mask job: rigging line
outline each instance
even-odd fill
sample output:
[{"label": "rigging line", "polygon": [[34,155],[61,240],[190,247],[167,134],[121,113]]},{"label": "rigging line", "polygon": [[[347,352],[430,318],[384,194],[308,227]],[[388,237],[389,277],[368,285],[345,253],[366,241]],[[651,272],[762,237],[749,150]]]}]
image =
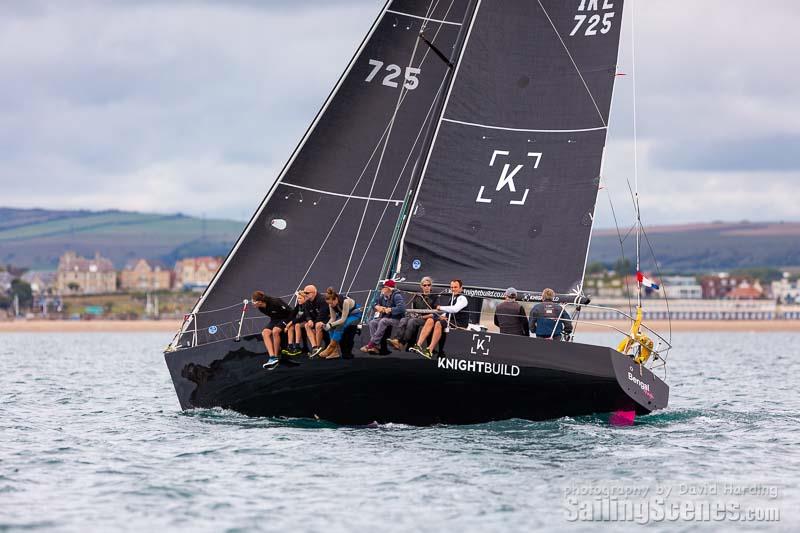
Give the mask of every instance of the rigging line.
[{"label": "rigging line", "polygon": [[[622,239],[610,191],[606,182],[606,189],[607,195],[611,209],[620,244],[622,261],[623,259],[623,264],[627,262],[625,256],[623,239]],[[625,285],[625,292],[628,298],[629,311],[629,315],[633,315],[632,302],[630,296],[630,289],[628,281],[628,277],[627,275],[623,277]]]},{"label": "rigging line", "polygon": [[[423,121],[419,129],[416,137],[397,179],[389,196],[393,197],[411,158],[422,134],[438,101],[447,79],[447,75],[445,75],[442,80]],[[354,283],[381,224],[388,210],[388,203],[384,209],[373,231],[373,233],[350,283],[350,289]],[[447,10],[444,15],[447,18],[455,0],[451,0]],[[441,26],[434,35],[433,39],[437,39]],[[406,192],[406,198],[411,186],[410,180]],[[416,165],[422,157],[422,152],[417,157]],[[423,57],[423,62],[428,53],[430,51],[426,51]]]},{"label": "rigging line", "polygon": [[[313,267],[327,242],[335,229],[347,206],[350,198],[348,198],[343,205],[339,213],[330,228],[303,276],[300,280],[296,289],[299,290],[301,284],[305,281],[306,277]],[[378,141],[377,141],[371,154],[351,190],[350,196],[352,196],[366,172],[380,145],[390,128],[390,124],[387,125]],[[421,66],[427,56],[427,51],[421,60],[420,64]],[[406,95],[401,95],[401,102],[405,100]]]},{"label": "rigging line", "polygon": [[671,315],[669,307],[669,299],[667,293],[666,288],[659,264],[654,252],[654,250],[647,234],[642,226],[642,233],[644,236],[647,243],[656,268],[664,295],[664,298],[667,311],[669,336],[669,343],[672,344],[672,326]]},{"label": "rigging line", "polygon": [[[292,152],[289,159],[282,168],[277,178],[270,187],[269,191],[262,201],[246,226],[237,239],[233,247],[220,268],[213,277],[208,286],[192,308],[193,312],[201,309],[207,298],[213,291],[217,283],[221,278],[242,244],[250,233],[277,188],[277,184],[281,182],[292,166],[321,119],[338,93],[348,75],[350,74],[357,60],[374,34],[385,15],[386,10],[390,7],[391,0],[387,0],[381,12],[351,58],[346,68],[339,78],[336,84],[315,116],[311,124],[303,135],[300,142]],[[181,335],[185,333],[182,327]]]},{"label": "rigging line", "polygon": [[[349,202],[349,197],[345,202],[322,243],[303,276],[298,283],[297,290],[298,290],[315,263],[328,240],[335,229]],[[391,121],[387,125],[383,133],[377,142],[370,157],[362,170],[351,191],[351,195],[355,190],[366,172],[381,143],[392,125]],[[428,14],[438,5],[439,0],[430,4]],[[420,68],[427,58],[429,51],[426,51],[419,64]],[[401,91],[401,106],[407,96],[408,92]],[[435,35],[434,40],[441,30],[442,26],[440,26]],[[412,65],[413,63],[413,53],[412,55]]]},{"label": "rigging line", "polygon": [[[428,121],[444,86],[446,80],[446,76],[440,84],[440,86],[426,116],[414,142],[392,190],[389,196],[394,196],[395,192],[410,161],[420,137],[425,129],[425,125]],[[354,284],[373,241],[388,210],[389,205],[387,203],[373,231],[372,235],[359,264],[353,276],[350,287]],[[420,154],[417,159],[418,160],[423,156]]]},{"label": "rigging line", "polygon": [[603,125],[607,126],[602,114],[596,101],[573,57],[552,20],[549,14],[543,5],[541,0],[537,0],[545,15],[552,27],[572,63],[580,78],[594,106]]},{"label": "rigging line", "polygon": [[[371,197],[373,193],[376,182],[381,170],[382,165],[396,119],[403,101],[403,97],[407,90],[404,84],[403,86],[394,110],[385,139],[373,178],[370,186],[369,195]],[[370,202],[368,199],[365,204],[355,237],[344,273],[340,287],[344,286],[352,261],[364,223],[367,212],[370,206]],[[419,40],[415,40],[415,42],[409,62],[409,67],[414,64],[414,58],[417,52],[419,44]]]},{"label": "rigging line", "polygon": [[[409,211],[408,209],[409,217],[412,217],[417,206],[417,202],[432,156],[443,120],[442,119],[447,110],[451,95],[457,79],[470,38],[476,20],[481,6],[482,0],[477,0],[474,8],[470,16],[470,20],[465,38],[456,62],[456,66],[452,73],[452,76],[438,122],[431,141],[427,149],[427,155],[421,172],[416,184],[416,189]],[[398,268],[402,264],[405,241],[410,225],[407,219],[400,239],[397,257],[397,262]],[[456,40],[456,44],[460,38],[460,34],[462,27]]]}]

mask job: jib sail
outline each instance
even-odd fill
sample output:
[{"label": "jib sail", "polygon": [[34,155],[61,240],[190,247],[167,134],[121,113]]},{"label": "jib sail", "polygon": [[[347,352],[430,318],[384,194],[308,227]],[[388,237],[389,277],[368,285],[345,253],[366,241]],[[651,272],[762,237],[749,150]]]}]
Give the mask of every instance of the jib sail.
[{"label": "jib sail", "polygon": [[192,313],[196,322],[189,327],[200,331],[200,342],[212,341],[215,335],[230,335],[222,326],[238,321],[237,311],[229,309],[259,288],[273,296],[288,296],[308,282],[316,284],[322,292],[329,285],[364,300],[380,275],[389,244],[409,189],[412,175],[426,152],[426,131],[430,135],[452,74],[448,65],[419,36],[421,32],[442,53],[455,54],[464,35],[462,28],[474,8],[468,0],[434,1],[394,0],[387,3],[343,75],[294,153]]},{"label": "jib sail", "polygon": [[428,274],[439,282],[461,277],[468,286],[494,288],[513,286],[535,291],[548,287],[565,294],[577,289],[582,280],[592,225],[616,67],[623,5],[622,0],[508,0],[501,2],[482,0],[477,6],[423,172],[402,243],[398,269],[412,282]]}]

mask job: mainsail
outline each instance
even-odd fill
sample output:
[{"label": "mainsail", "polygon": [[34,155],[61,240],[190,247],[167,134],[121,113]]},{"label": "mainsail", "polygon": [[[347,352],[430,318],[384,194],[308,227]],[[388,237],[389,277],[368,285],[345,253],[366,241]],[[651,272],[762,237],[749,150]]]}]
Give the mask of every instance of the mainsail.
[{"label": "mainsail", "polygon": [[[437,117],[452,74],[450,66],[439,56],[456,54],[464,36],[463,28],[474,8],[474,0],[394,0],[387,3],[343,75],[220,270],[192,312],[194,323],[190,329],[217,331],[217,326],[239,319],[230,308],[248,297],[255,288],[273,295],[287,297],[304,284],[315,283],[321,290],[330,285],[364,300],[379,277],[414,174],[418,173]],[[419,37],[422,31],[430,45]]]},{"label": "mainsail", "polygon": [[398,269],[412,282],[426,275],[443,282],[455,277],[462,278],[468,286],[490,288],[513,286],[535,291],[549,286],[562,294],[577,290],[582,282],[593,219],[616,67],[623,7],[623,0],[483,0],[476,6],[457,67],[411,209],[411,216],[404,235]]}]

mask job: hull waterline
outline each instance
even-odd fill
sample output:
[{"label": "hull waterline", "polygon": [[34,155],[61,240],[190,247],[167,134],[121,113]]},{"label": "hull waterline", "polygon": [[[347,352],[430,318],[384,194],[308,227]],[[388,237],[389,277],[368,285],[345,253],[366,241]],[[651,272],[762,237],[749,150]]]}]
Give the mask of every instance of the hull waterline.
[{"label": "hull waterline", "polygon": [[300,357],[284,360],[273,372],[261,369],[266,357],[260,336],[245,337],[239,343],[232,340],[167,353],[165,356],[182,409],[222,407],[250,416],[316,418],[340,424],[401,423],[416,425],[477,423],[514,418],[541,420],[618,411],[634,411],[641,415],[667,406],[669,387],[649,370],[634,363],[630,357],[605,347],[466,331],[453,331],[448,336],[445,356],[429,360],[415,354],[398,352],[385,356],[358,355],[351,359],[322,360]]}]

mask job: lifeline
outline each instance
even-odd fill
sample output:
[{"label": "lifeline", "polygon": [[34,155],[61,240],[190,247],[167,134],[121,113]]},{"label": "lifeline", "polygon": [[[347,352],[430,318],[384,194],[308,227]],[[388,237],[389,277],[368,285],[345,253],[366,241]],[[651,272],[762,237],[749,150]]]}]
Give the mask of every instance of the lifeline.
[{"label": "lifeline", "polygon": [[444,369],[457,370],[471,372],[510,376],[515,377],[520,375],[520,368],[516,365],[510,365],[502,363],[493,363],[481,361],[471,361],[460,359],[452,359],[440,357],[438,360],[438,369]]}]

